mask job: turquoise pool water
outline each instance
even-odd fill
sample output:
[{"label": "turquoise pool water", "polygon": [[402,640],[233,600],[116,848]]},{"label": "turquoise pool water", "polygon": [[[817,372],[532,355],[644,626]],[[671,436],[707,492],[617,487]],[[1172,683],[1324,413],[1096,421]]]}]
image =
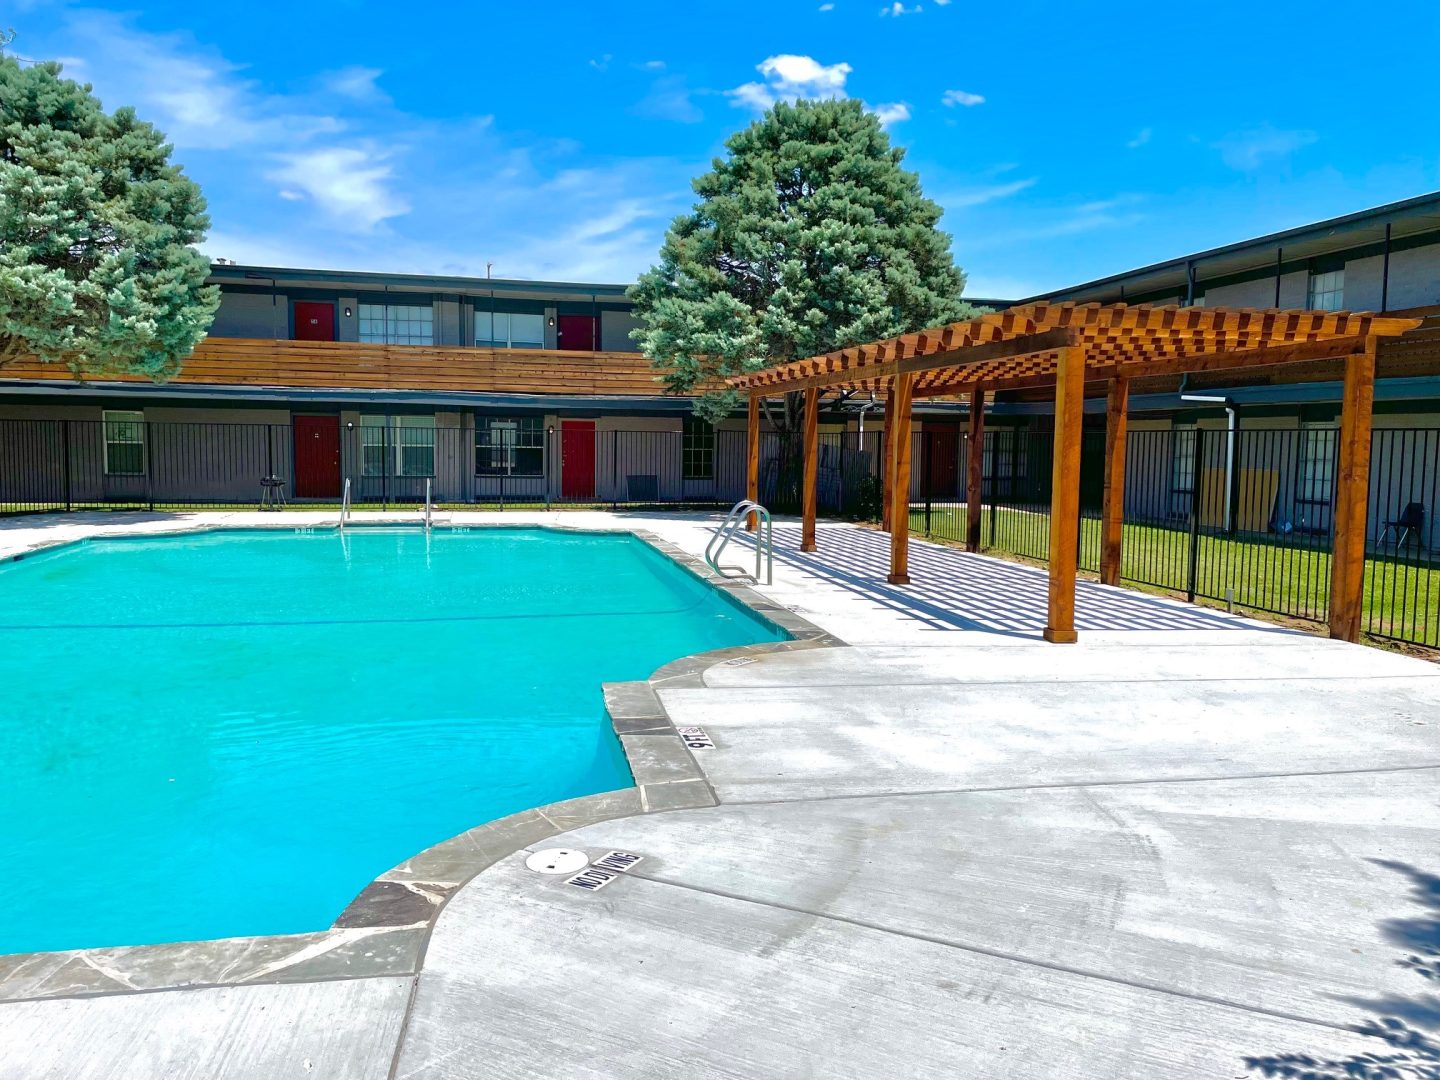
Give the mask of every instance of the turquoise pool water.
[{"label": "turquoise pool water", "polygon": [[633,780],[603,710],[601,682],[641,678],[681,655],[784,635],[633,537],[524,529],[424,530],[364,527],[346,531],[244,531],[89,541],[0,565],[0,862],[6,869],[0,953],[320,930],[368,883],[404,858],[478,823],[552,801],[629,786]]}]

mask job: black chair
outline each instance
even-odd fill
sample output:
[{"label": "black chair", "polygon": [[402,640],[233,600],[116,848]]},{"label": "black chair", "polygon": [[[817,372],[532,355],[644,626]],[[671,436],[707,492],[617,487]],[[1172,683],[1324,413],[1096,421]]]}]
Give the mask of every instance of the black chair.
[{"label": "black chair", "polygon": [[286,503],[284,479],[273,475],[260,478],[261,489],[260,510],[279,510],[285,507]]},{"label": "black chair", "polygon": [[1408,543],[1412,535],[1419,542],[1423,534],[1425,519],[1425,508],[1421,502],[1411,502],[1405,506],[1399,517],[1385,522],[1379,541],[1382,547],[1387,541],[1393,534],[1396,550]]}]

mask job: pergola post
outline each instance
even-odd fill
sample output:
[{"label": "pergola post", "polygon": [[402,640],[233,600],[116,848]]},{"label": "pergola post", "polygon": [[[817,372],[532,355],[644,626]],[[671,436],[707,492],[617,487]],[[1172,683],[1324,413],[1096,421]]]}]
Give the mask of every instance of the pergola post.
[{"label": "pergola post", "polygon": [[897,415],[897,379],[892,381],[887,391],[884,409],[884,422],[882,456],[880,467],[882,479],[882,528],[887,532],[892,529],[891,508],[894,483],[894,466],[896,454],[895,434],[898,428]]},{"label": "pergola post", "polygon": [[1071,346],[1059,349],[1056,374],[1055,423],[1052,473],[1052,493],[1049,528],[1049,576],[1047,624],[1043,633],[1045,640],[1054,643],[1076,643],[1075,618],[1076,578],[1078,563],[1080,467],[1085,354],[1083,349]]},{"label": "pergola post", "polygon": [[1107,413],[1104,472],[1100,576],[1102,583],[1114,586],[1119,584],[1122,560],[1127,438],[1129,378],[1118,376],[1111,379],[1107,399]]},{"label": "pergola post", "polygon": [[970,412],[968,428],[968,450],[966,491],[967,497],[966,545],[969,552],[979,552],[981,547],[981,533],[983,510],[983,494],[984,408],[986,395],[983,389],[975,388],[970,395]]},{"label": "pergola post", "polygon": [[895,378],[894,466],[891,472],[892,487],[890,508],[891,558],[887,582],[891,584],[909,584],[908,566],[909,500],[911,473],[912,440],[911,435],[912,425],[911,406],[914,374],[902,374]]},{"label": "pergola post", "polygon": [[1369,486],[1372,417],[1377,339],[1369,336],[1364,351],[1346,358],[1339,442],[1329,620],[1330,638],[1358,642],[1362,620]]},{"label": "pergola post", "polygon": [[[758,503],[759,486],[760,434],[760,399],[758,394],[753,393],[749,395],[748,408],[747,447],[747,476],[746,499]],[[746,530],[753,532],[758,528],[758,514],[752,511],[747,517]]]},{"label": "pergola post", "polygon": [[820,391],[814,387],[806,388],[804,403],[803,483],[802,496],[802,534],[800,548],[801,552],[813,552],[817,550],[816,533],[818,458],[818,419]]}]

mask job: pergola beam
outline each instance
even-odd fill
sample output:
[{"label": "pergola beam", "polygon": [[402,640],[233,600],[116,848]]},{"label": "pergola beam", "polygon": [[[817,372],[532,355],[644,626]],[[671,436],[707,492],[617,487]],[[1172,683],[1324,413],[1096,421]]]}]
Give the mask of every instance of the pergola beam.
[{"label": "pergola beam", "polygon": [[[760,424],[760,395],[753,393],[749,395],[747,427],[747,499],[756,504],[759,500]],[[758,528],[758,514],[752,511],[747,517],[746,529],[754,533]]]},{"label": "pergola beam", "polygon": [[804,410],[802,513],[802,531],[800,549],[803,553],[817,551],[816,536],[818,458],[818,420],[820,389],[812,387],[805,392]]},{"label": "pergola beam", "polygon": [[1339,442],[1332,562],[1329,629],[1332,638],[1353,642],[1359,641],[1363,608],[1365,550],[1367,529],[1372,418],[1377,342],[1373,337],[1367,341],[1364,350],[1346,359]]},{"label": "pergola beam", "polygon": [[850,384],[928,371],[1003,360],[1012,360],[1053,351],[1071,343],[1075,333],[1065,329],[1055,329],[1036,334],[969,346],[962,349],[905,358],[895,358],[858,367],[845,367],[771,381],[759,381],[764,372],[748,377],[743,385],[754,392],[766,393],[791,392],[812,388],[850,388]]},{"label": "pergola beam", "polygon": [[887,582],[891,584],[909,584],[908,565],[909,515],[912,445],[912,422],[910,389],[914,376],[905,373],[896,379],[896,406],[893,467],[890,515],[891,553]]},{"label": "pergola beam", "polygon": [[[1132,379],[1171,374],[1189,373],[1196,374],[1216,371],[1266,367],[1345,358],[1363,350],[1366,338],[1346,337],[1318,341],[1266,346],[1238,351],[1175,355],[1129,363],[1092,357],[1087,363],[1086,382],[1106,381],[1118,377]],[[1006,378],[986,378],[982,385],[991,390],[1032,389],[1055,385],[1055,374],[1050,372]],[[978,382],[958,378],[952,382],[937,383],[916,390],[914,397],[921,398],[968,394]]]},{"label": "pergola beam", "polygon": [[1062,350],[1057,368],[1051,506],[1049,521],[1049,572],[1047,622],[1043,635],[1046,641],[1063,644],[1076,643],[1075,616],[1076,578],[1078,568],[1080,463],[1083,414],[1084,354],[1080,349]]},{"label": "pergola beam", "polygon": [[984,424],[985,390],[978,388],[971,393],[968,431],[966,492],[967,498],[966,547],[971,552],[979,552],[981,547],[981,522],[983,511]]},{"label": "pergola beam", "polygon": [[1125,376],[1111,379],[1107,401],[1100,568],[1101,583],[1114,586],[1119,584],[1122,564],[1129,383]]}]

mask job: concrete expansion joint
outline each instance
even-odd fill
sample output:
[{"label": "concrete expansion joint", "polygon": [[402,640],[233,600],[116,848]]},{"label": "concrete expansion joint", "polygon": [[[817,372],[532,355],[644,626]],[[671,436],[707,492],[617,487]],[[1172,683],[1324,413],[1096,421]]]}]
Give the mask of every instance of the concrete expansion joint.
[{"label": "concrete expansion joint", "polygon": [[1268,1009],[1220,997],[1195,993],[1141,980],[1135,980],[1082,968],[1069,966],[1022,955],[942,938],[814,909],[686,883],[644,871],[631,870],[627,876],[644,880],[653,884],[677,888],[719,898],[809,917],[834,923],[1057,973],[1235,1010],[1240,1012],[1375,1038],[1379,1045],[1389,1045],[1368,1026],[1338,1023],[1287,1011]]},{"label": "concrete expansion joint", "polygon": [[1223,775],[1092,780],[945,789],[901,790],[796,797],[783,799],[721,799],[721,805],[726,807],[782,805],[836,801],[891,800],[936,796],[1156,785],[1222,783],[1257,780],[1314,777],[1375,775],[1440,770],[1440,761],[1420,764],[1331,770],[1227,774]]}]

